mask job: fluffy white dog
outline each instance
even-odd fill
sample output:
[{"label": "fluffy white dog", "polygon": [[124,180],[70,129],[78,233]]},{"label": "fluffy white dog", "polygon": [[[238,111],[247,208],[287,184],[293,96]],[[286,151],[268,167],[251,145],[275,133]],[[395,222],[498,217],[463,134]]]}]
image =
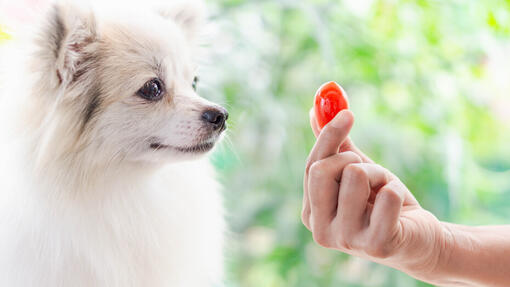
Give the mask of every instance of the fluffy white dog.
[{"label": "fluffy white dog", "polygon": [[50,9],[29,54],[25,54],[26,70],[21,62],[7,68],[9,83],[3,83],[2,104],[12,114],[6,119],[15,126],[12,133],[2,132],[6,138],[0,153],[0,286],[13,287],[106,286],[111,287],[148,286],[199,287],[220,286],[222,274],[222,247],[224,228],[221,200],[211,167],[203,155],[212,149],[225,129],[228,115],[224,108],[200,98],[196,92],[195,57],[198,31],[203,22],[201,10],[194,2],[177,4],[164,8],[153,9],[144,5],[128,12],[101,13],[95,9],[60,3]]}]

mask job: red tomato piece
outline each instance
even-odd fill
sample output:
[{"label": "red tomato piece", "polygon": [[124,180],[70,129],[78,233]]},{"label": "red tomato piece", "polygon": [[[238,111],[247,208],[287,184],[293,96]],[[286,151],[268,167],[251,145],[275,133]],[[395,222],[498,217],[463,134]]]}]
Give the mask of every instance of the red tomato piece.
[{"label": "red tomato piece", "polygon": [[341,110],[348,109],[349,107],[348,101],[345,92],[342,87],[335,82],[329,82],[322,85],[318,90],[315,96],[315,100],[314,109],[316,119],[320,129],[321,129],[335,117]]}]

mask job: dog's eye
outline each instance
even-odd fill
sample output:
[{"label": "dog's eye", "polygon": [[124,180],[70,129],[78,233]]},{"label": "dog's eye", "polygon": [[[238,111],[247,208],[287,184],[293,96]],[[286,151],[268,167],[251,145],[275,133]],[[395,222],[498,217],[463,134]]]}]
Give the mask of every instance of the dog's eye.
[{"label": "dog's eye", "polygon": [[196,75],[193,80],[192,86],[195,91],[197,90],[197,86],[199,81],[199,79]]},{"label": "dog's eye", "polygon": [[156,101],[161,99],[163,95],[164,91],[164,87],[162,82],[159,78],[154,78],[144,84],[143,87],[138,90],[137,95],[147,100],[152,101]]}]

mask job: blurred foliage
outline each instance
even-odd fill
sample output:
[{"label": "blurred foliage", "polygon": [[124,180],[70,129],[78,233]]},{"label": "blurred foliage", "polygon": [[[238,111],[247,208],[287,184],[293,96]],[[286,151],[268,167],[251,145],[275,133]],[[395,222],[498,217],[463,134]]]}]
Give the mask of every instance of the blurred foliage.
[{"label": "blurred foliage", "polygon": [[300,287],[329,286],[429,286],[394,270],[316,246],[309,232],[301,225],[302,176],[306,157],[315,140],[309,127],[308,116],[315,90],[325,81],[335,80],[342,84],[348,93],[357,120],[351,137],[366,153],[398,175],[425,207],[441,219],[466,224],[487,224],[508,223],[510,196],[510,100],[506,93],[510,87],[510,61],[506,59],[510,48],[510,1],[414,1],[398,0],[342,1],[312,0],[307,1],[209,0],[213,16],[212,58],[202,72],[202,94],[226,104],[231,114],[229,136],[215,154],[213,159],[225,188],[228,214],[232,232],[227,255],[229,262],[229,286],[257,287],[286,286]]}]

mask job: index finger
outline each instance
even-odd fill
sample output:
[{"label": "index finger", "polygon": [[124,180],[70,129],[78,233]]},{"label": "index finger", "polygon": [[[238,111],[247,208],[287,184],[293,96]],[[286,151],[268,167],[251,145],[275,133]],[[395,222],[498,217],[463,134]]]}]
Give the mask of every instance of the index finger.
[{"label": "index finger", "polygon": [[314,134],[317,139],[318,135],[319,137],[320,131],[317,121],[316,121],[314,109],[312,108],[309,113],[310,125]]}]

